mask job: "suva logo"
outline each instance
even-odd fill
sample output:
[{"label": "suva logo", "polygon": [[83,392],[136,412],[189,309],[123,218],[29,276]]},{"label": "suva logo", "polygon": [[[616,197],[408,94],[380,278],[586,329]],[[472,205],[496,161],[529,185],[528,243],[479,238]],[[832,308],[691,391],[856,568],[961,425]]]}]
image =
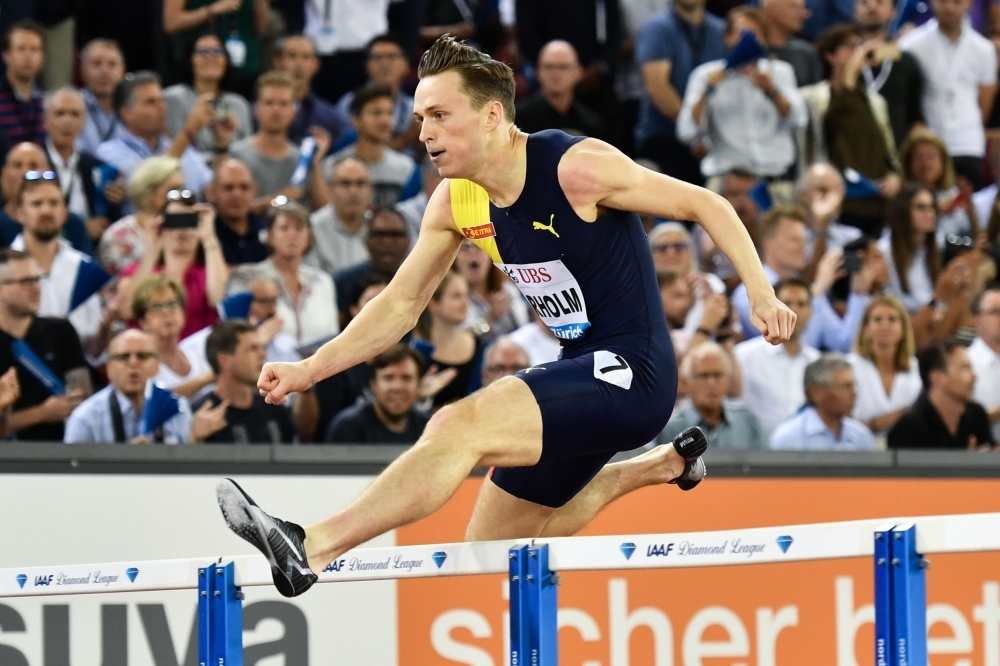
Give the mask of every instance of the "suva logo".
[{"label": "suva logo", "polygon": [[621,552],[625,555],[626,559],[629,560],[636,549],[636,545],[631,542],[621,543],[620,548]]},{"label": "suva logo", "polygon": [[447,558],[447,553],[442,551],[437,551],[432,554],[432,559],[440,570]]},{"label": "suva logo", "polygon": [[777,537],[777,545],[779,546],[783,553],[786,553],[793,542],[793,537],[785,535]]},{"label": "suva logo", "polygon": [[130,580],[133,584],[135,580],[139,573],[138,569],[134,567],[131,567],[126,570],[126,574]]},{"label": "suva logo", "polygon": [[19,586],[22,590],[28,578],[24,573],[16,575],[16,580]]},{"label": "suva logo", "polygon": [[54,574],[47,575],[35,576],[34,586],[49,586],[52,582],[54,578]]}]

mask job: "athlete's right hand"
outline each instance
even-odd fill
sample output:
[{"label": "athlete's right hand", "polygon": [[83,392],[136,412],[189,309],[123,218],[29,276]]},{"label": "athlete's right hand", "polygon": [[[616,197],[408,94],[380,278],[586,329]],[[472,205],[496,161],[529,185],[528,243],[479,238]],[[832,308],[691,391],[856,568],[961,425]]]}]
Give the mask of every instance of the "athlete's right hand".
[{"label": "athlete's right hand", "polygon": [[774,346],[789,340],[795,327],[797,318],[796,314],[773,294],[752,300],[751,323],[760,330],[764,338]]},{"label": "athlete's right hand", "polygon": [[292,363],[268,363],[264,365],[257,384],[260,393],[268,404],[282,405],[291,393],[302,392],[310,388],[313,384],[310,371],[304,361]]}]

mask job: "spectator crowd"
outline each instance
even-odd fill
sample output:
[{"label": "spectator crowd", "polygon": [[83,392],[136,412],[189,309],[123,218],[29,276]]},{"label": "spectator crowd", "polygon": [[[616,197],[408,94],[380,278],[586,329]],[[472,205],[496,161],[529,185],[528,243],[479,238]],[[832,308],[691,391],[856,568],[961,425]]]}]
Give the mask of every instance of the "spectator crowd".
[{"label": "spectator crowd", "polygon": [[528,133],[554,129],[607,141],[648,168],[712,190],[730,202],[756,245],[776,294],[799,318],[789,341],[772,347],[755,330],[747,293],[733,266],[701,228],[687,221],[643,218],[681,379],[672,418],[653,446],[697,424],[723,449],[873,450],[887,448],[997,449],[1000,435],[1000,105],[996,105],[1000,14],[999,0],[857,0],[833,3],[811,0],[384,0],[294,3],[282,0],[80,0],[75,3],[21,3],[0,15],[0,426],[8,439],[76,443],[413,443],[434,411],[510,374],[560,358],[560,344],[489,256],[467,240],[411,334],[374,359],[321,381],[283,406],[266,405],[255,387],[263,363],[303,359],[336,335],[391,281],[416,241],[425,207],[441,178],[425,156],[413,110],[416,61],[435,38],[450,33],[512,65],[517,83],[516,125]]}]

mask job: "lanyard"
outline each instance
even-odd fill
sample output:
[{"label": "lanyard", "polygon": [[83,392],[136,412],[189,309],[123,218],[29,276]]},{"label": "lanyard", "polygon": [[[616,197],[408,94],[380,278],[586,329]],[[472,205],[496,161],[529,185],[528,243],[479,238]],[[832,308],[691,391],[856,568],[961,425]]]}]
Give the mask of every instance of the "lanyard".
[{"label": "lanyard", "polygon": [[96,127],[101,138],[101,142],[108,141],[113,133],[118,121],[117,117],[114,113],[110,114],[111,119],[105,130],[100,127],[100,116],[105,115],[103,111],[87,97],[86,103],[88,114],[93,120]]},{"label": "lanyard", "polygon": [[[958,75],[967,56],[971,41],[965,33],[969,28],[963,24],[962,33],[952,59],[948,66],[945,80],[951,95],[955,95],[953,87],[957,81]],[[948,42],[947,38],[940,34],[940,38]]]},{"label": "lanyard", "polygon": [[880,92],[889,77],[892,70],[893,61],[887,58],[882,63],[881,68],[877,77],[873,76],[871,67],[867,66],[862,70],[862,74],[865,80],[867,89],[872,92]]}]

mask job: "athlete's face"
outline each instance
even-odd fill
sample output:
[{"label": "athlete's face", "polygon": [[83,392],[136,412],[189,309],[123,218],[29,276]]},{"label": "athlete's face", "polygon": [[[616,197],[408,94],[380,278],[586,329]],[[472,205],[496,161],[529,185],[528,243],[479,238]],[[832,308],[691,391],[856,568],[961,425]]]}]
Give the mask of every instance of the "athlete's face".
[{"label": "athlete's face", "polygon": [[502,106],[497,102],[492,102],[477,110],[473,108],[471,98],[463,91],[461,76],[455,72],[451,71],[421,79],[414,96],[414,115],[421,127],[419,138],[424,144],[432,162],[443,178],[463,177],[472,173],[484,158],[487,135],[503,121]]}]

